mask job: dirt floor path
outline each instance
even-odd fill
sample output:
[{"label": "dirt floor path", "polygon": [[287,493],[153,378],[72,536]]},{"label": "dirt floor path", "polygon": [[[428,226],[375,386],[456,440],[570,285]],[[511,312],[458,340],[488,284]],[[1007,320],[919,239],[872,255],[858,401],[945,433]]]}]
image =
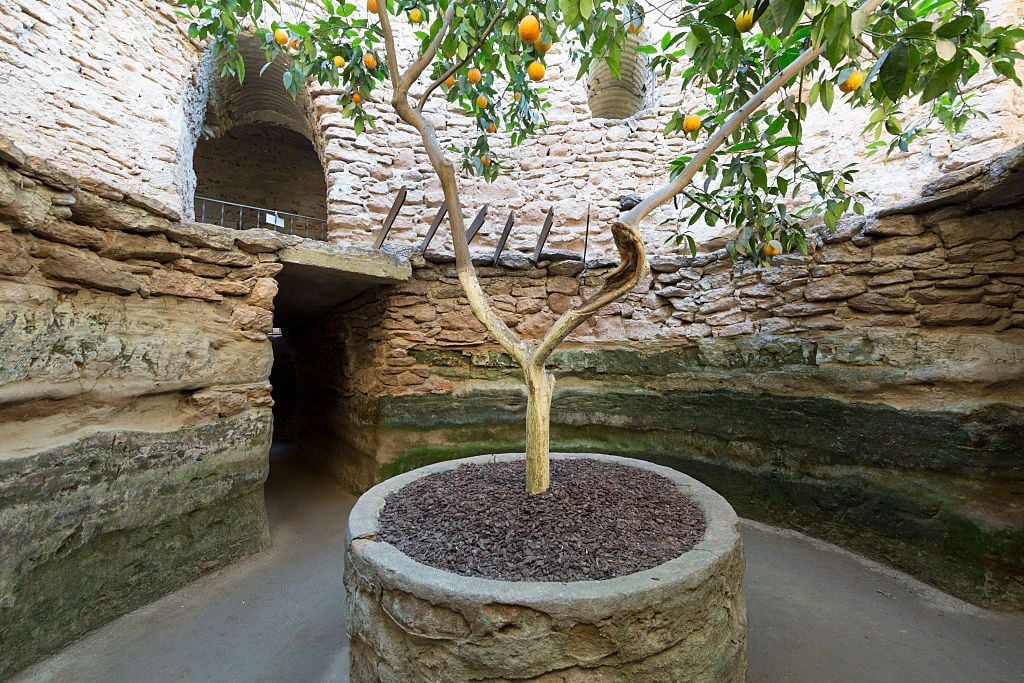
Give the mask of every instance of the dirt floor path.
[{"label": "dirt floor path", "polygon": [[[167,597],[112,622],[16,677],[14,681],[86,683],[255,682],[346,681],[347,662],[342,581],[343,526],[354,499],[328,480],[304,469],[283,447],[276,447],[266,493],[274,543],[267,551],[208,576]],[[749,620],[749,681],[816,683],[901,682],[1019,683],[1024,680],[1024,617],[1011,617],[977,609],[897,573],[801,535],[744,522],[747,569],[745,586]]]}]

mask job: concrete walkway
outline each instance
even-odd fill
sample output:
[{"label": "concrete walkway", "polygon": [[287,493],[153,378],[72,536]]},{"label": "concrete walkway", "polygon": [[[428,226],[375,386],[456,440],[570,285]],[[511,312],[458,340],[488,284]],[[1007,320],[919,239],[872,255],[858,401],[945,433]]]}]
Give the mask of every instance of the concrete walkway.
[{"label": "concrete walkway", "polygon": [[[111,623],[16,677],[15,681],[113,683],[343,681],[348,677],[342,581],[342,544],[345,519],[354,499],[329,481],[308,472],[279,448],[274,453],[267,493],[273,540],[271,549],[204,578],[167,597]],[[747,556],[746,592],[749,620],[749,681],[764,682],[998,682],[1024,682],[1024,618],[996,614],[972,607],[904,576],[798,534],[746,522],[743,533]]]}]

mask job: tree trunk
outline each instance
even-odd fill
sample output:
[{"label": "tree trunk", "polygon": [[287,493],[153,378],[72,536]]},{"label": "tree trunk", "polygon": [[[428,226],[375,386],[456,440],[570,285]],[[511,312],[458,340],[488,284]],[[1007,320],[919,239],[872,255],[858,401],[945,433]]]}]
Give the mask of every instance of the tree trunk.
[{"label": "tree trunk", "polygon": [[527,392],[526,451],[526,481],[528,494],[542,493],[549,488],[550,478],[549,452],[551,403],[555,379],[553,375],[543,367],[538,368],[528,362],[524,368]]}]

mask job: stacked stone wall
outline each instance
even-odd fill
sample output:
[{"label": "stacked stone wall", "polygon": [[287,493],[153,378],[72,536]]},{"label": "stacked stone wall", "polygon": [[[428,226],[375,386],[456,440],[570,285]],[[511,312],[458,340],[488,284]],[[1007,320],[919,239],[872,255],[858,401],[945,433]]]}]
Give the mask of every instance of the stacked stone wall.
[{"label": "stacked stone wall", "polygon": [[[549,127],[519,146],[512,146],[506,134],[490,135],[491,146],[508,172],[491,185],[473,177],[460,180],[469,217],[487,203],[489,219],[474,243],[493,250],[509,212],[516,211],[516,224],[506,249],[531,255],[549,207],[554,209],[555,221],[548,240],[549,247],[582,256],[585,244],[590,257],[616,254],[608,227],[618,214],[618,197],[631,193],[645,194],[668,180],[669,162],[682,154],[693,154],[700,144],[680,135],[662,135],[667,117],[677,110],[690,111],[711,106],[702,93],[682,91],[676,76],[667,82],[659,73],[643,109],[628,120],[596,119],[590,110],[586,80],[573,80],[579,66],[571,62],[567,43],[556,43],[547,56],[544,99]],[[443,198],[415,130],[401,122],[388,107],[390,96],[386,90],[376,93],[366,108],[378,117],[378,126],[357,138],[341,114],[335,90],[311,87],[317,136],[323,140],[333,240],[369,242],[402,186],[410,193],[389,234],[391,244],[416,244],[423,238]],[[870,111],[853,109],[839,101],[831,111],[811,109],[800,154],[812,167],[837,170],[855,162],[860,168],[855,187],[869,194],[869,210],[881,210],[916,198],[937,176],[977,166],[1024,141],[1024,91],[1008,80],[987,72],[972,80],[966,89],[986,117],[973,120],[955,137],[939,130],[914,143],[909,153],[867,158],[867,140],[861,135]],[[481,133],[473,117],[435,95],[426,109],[445,147],[469,145]],[[676,251],[675,243],[665,241],[679,230],[676,210],[668,207],[651,215],[642,228],[652,251],[665,254]],[[985,4],[993,22],[1017,23],[1024,14],[1024,0],[999,0]],[[692,226],[698,243],[712,243],[731,232],[729,226]],[[649,10],[646,33],[656,42],[667,28],[665,15]],[[418,44],[402,21],[395,22],[403,59],[410,60],[409,46]],[[908,106],[907,120],[925,121],[925,109]],[[444,229],[437,236],[437,248],[451,252]]]},{"label": "stacked stone wall", "polygon": [[205,91],[213,70],[200,68],[201,47],[190,41],[172,3],[161,0],[20,0],[0,4],[0,26],[6,38],[4,55],[0,62],[0,86],[7,97],[0,124],[4,136],[44,158],[51,159],[64,171],[93,178],[151,197],[179,210],[192,193],[191,154],[205,107]]},{"label": "stacked stone wall", "polygon": [[[215,71],[203,48],[186,38],[185,20],[175,16],[171,4],[157,0],[71,0],[63,3],[24,0],[0,7],[0,25],[10,38],[6,59],[0,63],[0,79],[10,103],[1,117],[5,134],[67,170],[147,195],[189,215],[194,187],[192,153],[201,130]],[[676,81],[657,80],[643,110],[626,121],[594,118],[589,107],[586,81],[577,82],[566,44],[557,43],[550,52],[545,98],[550,127],[520,147],[512,147],[504,134],[491,136],[498,156],[510,172],[491,185],[469,178],[463,184],[468,213],[488,203],[491,217],[477,243],[492,247],[510,210],[519,216],[507,249],[530,253],[548,209],[553,206],[557,221],[549,239],[551,247],[581,254],[586,240],[590,256],[615,253],[606,226],[615,215],[619,195],[646,190],[666,180],[669,160],[693,150],[695,142],[660,134],[667,114],[706,106],[702,94],[681,92]],[[391,231],[390,244],[411,244],[421,239],[442,200],[417,134],[388,111],[386,88],[365,106],[378,115],[378,126],[358,137],[341,114],[336,91],[313,84],[308,91],[313,104],[309,134],[324,166],[333,241],[368,245],[401,187],[409,187],[409,196]],[[831,113],[815,110],[807,124],[802,157],[820,167],[841,168],[852,162],[863,162],[856,188],[868,192],[876,209],[916,197],[924,186],[939,174],[972,167],[1024,141],[1024,92],[1010,81],[984,73],[965,87],[988,118],[975,119],[956,137],[937,132],[914,144],[911,153],[867,160],[860,133],[867,115],[838,103]],[[427,110],[446,144],[465,144],[479,134],[473,119],[435,96]],[[675,248],[664,240],[676,230],[672,209],[654,214],[645,229],[652,249],[666,254]],[[986,6],[994,22],[1018,22],[1024,11],[1024,0],[991,0]],[[418,42],[405,22],[396,22],[405,61]],[[663,16],[652,10],[646,30],[657,41],[665,27]],[[724,229],[696,225],[698,242],[719,238]],[[252,111],[235,113],[243,123]],[[909,111],[915,122],[923,111]],[[588,213],[592,231],[585,237]],[[437,244],[445,249],[443,230]]]},{"label": "stacked stone wall", "polygon": [[272,359],[269,341],[282,238],[266,231],[240,232],[179,221],[175,212],[152,200],[96,181],[82,181],[0,140],[0,536],[0,678],[113,617],[160,596],[207,571],[265,547],[269,539],[262,491],[272,427],[269,375]]}]

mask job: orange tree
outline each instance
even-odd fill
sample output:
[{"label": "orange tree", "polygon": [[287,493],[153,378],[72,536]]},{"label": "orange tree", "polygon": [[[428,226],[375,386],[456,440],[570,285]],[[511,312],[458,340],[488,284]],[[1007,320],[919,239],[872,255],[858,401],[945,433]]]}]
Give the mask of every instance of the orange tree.
[{"label": "orange tree", "polygon": [[[677,112],[666,123],[665,134],[689,135],[704,142],[696,153],[667,161],[671,179],[660,188],[637,188],[647,195],[609,227],[622,260],[597,293],[565,312],[539,341],[519,338],[494,311],[480,285],[470,257],[459,189],[459,171],[492,180],[505,169],[490,147],[488,134],[503,128],[517,144],[544,125],[543,79],[545,55],[551,41],[568,41],[581,78],[594,60],[605,60],[616,74],[626,35],[640,32],[645,10],[633,0],[368,0],[366,8],[334,0],[322,0],[315,12],[287,22],[271,0],[179,0],[192,37],[207,41],[224,74],[246,77],[236,38],[249,31],[262,41],[268,63],[282,55],[288,60],[282,84],[294,97],[310,78],[342,89],[340,101],[357,134],[375,123],[365,103],[385,98],[401,119],[417,131],[442,188],[451,227],[459,279],[475,316],[523,370],[527,393],[526,487],[533,494],[549,486],[549,424],[554,378],[545,365],[553,350],[582,322],[635,287],[649,272],[639,225],[653,211],[678,196],[691,220],[726,221],[737,229],[728,249],[736,256],[762,262],[775,253],[806,250],[803,217],[788,212],[787,201],[802,192],[814,198],[802,213],[816,212],[830,228],[847,210],[863,211],[850,169],[817,171],[798,154],[804,120],[813,105],[829,110],[838,96],[854,107],[870,109],[871,146],[905,150],[928,124],[906,121],[905,111],[913,99],[925,106],[927,117],[955,133],[973,113],[966,85],[984,67],[1020,84],[1015,69],[1024,30],[1015,26],[991,26],[976,0],[863,0],[856,5],[841,0],[671,0],[659,9],[674,16],[674,26],[656,44],[640,47],[667,76],[676,71],[681,86],[713,103],[703,111]],[[475,119],[479,133],[455,144],[459,166],[442,146],[424,109],[432,96],[445,97]],[[396,47],[394,22],[411,22],[419,46],[403,64]],[[693,249],[693,239],[684,233],[677,238]]]}]

